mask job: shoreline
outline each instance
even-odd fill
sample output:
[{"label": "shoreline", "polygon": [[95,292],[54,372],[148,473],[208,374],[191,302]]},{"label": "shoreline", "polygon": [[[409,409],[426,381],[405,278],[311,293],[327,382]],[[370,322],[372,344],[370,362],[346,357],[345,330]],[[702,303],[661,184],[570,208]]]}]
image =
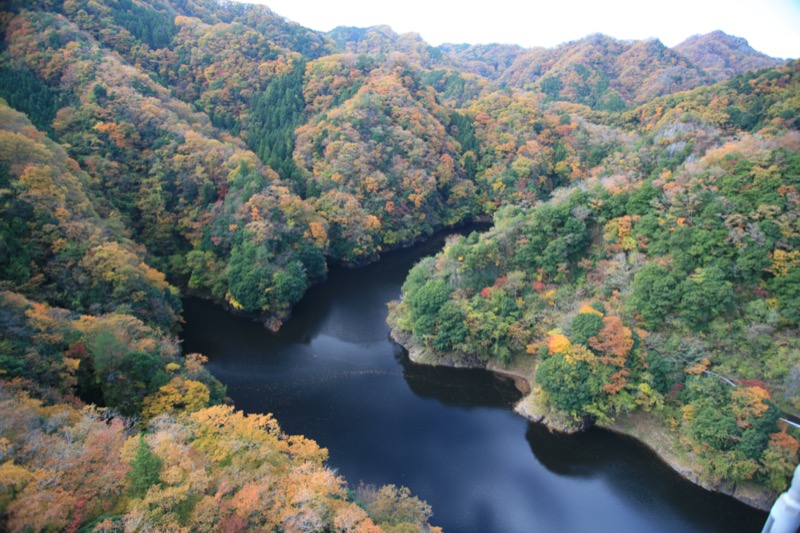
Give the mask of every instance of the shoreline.
[{"label": "shoreline", "polygon": [[[677,437],[661,424],[656,415],[651,412],[638,411],[619,417],[611,424],[596,424],[601,428],[636,439],[641,444],[648,448],[662,461],[683,478],[710,491],[724,494],[758,510],[769,512],[778,495],[754,483],[731,484],[723,482],[715,483],[703,478],[701,469],[692,460],[690,452],[679,449]],[[481,369],[512,379],[522,396],[513,408],[514,412],[532,422],[545,425],[550,432],[573,433],[589,429],[581,426],[562,414],[549,408],[537,392],[532,375],[524,373],[523,369],[502,367],[499,363],[493,360],[487,362],[475,357],[461,356],[457,354],[437,354],[417,344],[410,334],[399,330],[390,319],[390,338],[408,352],[409,359],[416,364],[435,366]]]},{"label": "shoreline", "polygon": [[[437,226],[428,234],[420,235],[412,240],[390,245],[382,245],[382,249],[368,258],[352,263],[334,260],[326,256],[326,271],[324,276],[309,283],[301,299],[305,297],[305,293],[314,286],[327,282],[331,269],[355,270],[379,262],[385,254],[414,247],[429,240],[438,235],[450,235],[466,228],[474,228],[473,232],[484,226],[488,229],[492,223],[491,217],[485,216],[476,216],[467,220],[463,220],[451,225],[443,225]],[[208,301],[220,306],[232,315],[246,318],[259,323],[267,330],[274,334],[279,332],[285,323],[291,319],[294,308],[299,301],[294,304],[286,312],[279,314],[256,310],[251,312],[236,308],[225,298],[217,299],[205,291],[189,289],[185,283],[176,283],[175,286],[179,287],[183,297],[190,297]]]}]

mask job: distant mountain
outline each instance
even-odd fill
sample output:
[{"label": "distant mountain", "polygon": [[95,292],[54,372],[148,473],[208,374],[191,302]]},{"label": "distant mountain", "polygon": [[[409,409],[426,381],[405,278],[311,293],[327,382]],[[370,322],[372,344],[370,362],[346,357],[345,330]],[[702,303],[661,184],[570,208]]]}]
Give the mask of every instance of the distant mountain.
[{"label": "distant mountain", "polygon": [[697,66],[701,68],[716,81],[721,81],[742,73],[763,68],[773,67],[783,63],[783,60],[770,57],[752,48],[746,39],[730,35],[718,30],[707,34],[692,36],[676,46],[674,50],[686,57]]},{"label": "distant mountain", "polygon": [[411,62],[420,66],[429,67],[439,63],[443,55],[440,50],[431,46],[417,33],[410,33],[398,34],[389,25],[381,25],[365,28],[339,26],[326,34],[344,51],[356,54],[390,56],[404,53]]},{"label": "distant mountain", "polygon": [[657,40],[635,41],[622,41],[603,35],[597,34],[550,49],[537,48],[520,55],[512,65],[500,76],[500,82],[508,86],[519,88],[538,88],[553,100],[564,100],[588,105],[594,108],[617,110],[635,103],[640,103],[661,95],[693,88],[711,82],[710,78],[701,70]]},{"label": "distant mountain", "polygon": [[451,57],[457,59],[459,67],[470,72],[484,76],[490,79],[496,79],[513,64],[516,59],[527,50],[518,45],[496,44],[486,44],[478,45],[445,43],[437,47]]}]

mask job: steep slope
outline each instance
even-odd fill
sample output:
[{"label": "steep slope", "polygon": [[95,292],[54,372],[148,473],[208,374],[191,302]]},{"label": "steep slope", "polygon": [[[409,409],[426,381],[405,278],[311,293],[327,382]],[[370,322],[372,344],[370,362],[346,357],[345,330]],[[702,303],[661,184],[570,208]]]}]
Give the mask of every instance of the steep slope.
[{"label": "steep slope", "polygon": [[411,242],[432,232],[435,228],[460,222],[474,213],[472,183],[464,179],[455,142],[447,133],[441,121],[449,119],[449,114],[402,72],[388,72],[381,69],[372,72],[355,95],[341,105],[298,129],[294,161],[304,172],[309,193],[318,211],[325,214],[329,224],[333,256],[342,260],[356,263],[375,255],[382,243],[392,246]]},{"label": "steep slope", "polygon": [[4,191],[0,199],[0,282],[5,286],[60,305],[71,305],[76,311],[98,313],[125,310],[147,322],[168,331],[177,328],[181,308],[176,289],[167,283],[163,274],[145,264],[143,251],[130,240],[117,215],[103,219],[95,208],[97,181],[81,170],[79,164],[67,155],[66,151],[32,126],[25,116],[9,108],[0,99],[0,190]]},{"label": "steep slope", "polygon": [[103,45],[116,51],[129,63],[135,65],[156,81],[171,90],[176,97],[197,107],[211,118],[214,125],[238,134],[242,128],[247,129],[247,108],[254,94],[264,90],[272,78],[292,69],[292,63],[304,58],[316,58],[333,52],[337,46],[323,35],[286,20],[265,7],[234,2],[220,3],[212,1],[174,3],[159,1],[133,3],[129,0],[113,0],[100,4],[86,0],[65,3],[63,14],[79,28],[91,35]]},{"label": "steep slope", "polygon": [[[175,279],[183,279],[190,288],[219,300],[227,299],[232,306],[274,317],[285,316],[310,282],[325,275],[323,252],[328,241],[307,239],[310,222],[320,221],[311,208],[289,190],[272,170],[263,166],[242,141],[212,127],[207,116],[171,97],[167,89],[97,46],[96,42],[61,16],[24,13],[11,20],[5,33],[9,48],[3,56],[3,63],[23,71],[31,71],[69,96],[78,104],[60,109],[54,127],[60,139],[69,143],[69,151],[93,178],[109,207],[118,211],[134,233],[134,238],[146,246],[154,265],[166,271]],[[267,300],[264,291],[280,280],[291,286]],[[262,209],[271,209],[272,216],[264,221],[255,205],[259,201]],[[241,265],[241,269],[226,270],[228,263]],[[283,205],[283,209],[272,210],[274,205]]]}]

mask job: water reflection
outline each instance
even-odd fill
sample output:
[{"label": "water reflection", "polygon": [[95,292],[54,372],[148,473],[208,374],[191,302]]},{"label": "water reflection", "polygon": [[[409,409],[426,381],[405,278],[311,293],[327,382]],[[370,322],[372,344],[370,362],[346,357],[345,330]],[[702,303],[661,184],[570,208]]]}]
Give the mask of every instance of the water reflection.
[{"label": "water reflection", "polygon": [[330,462],[352,483],[403,484],[434,506],[434,523],[451,532],[470,533],[550,531],[618,531],[622,532],[757,531],[765,516],[730,499],[712,494],[685,482],[634,441],[599,430],[573,436],[556,435],[515,415],[509,408],[520,395],[511,380],[481,371],[420,366],[411,363],[401,348],[387,340],[386,303],[399,295],[401,283],[412,264],[441,245],[442,239],[425,247],[389,253],[380,263],[358,270],[333,269],[329,281],[310,290],[278,335],[245,318],[232,316],[212,304],[194,299],[185,300],[184,350],[204,352],[210,358],[209,368],[226,386],[237,408],[249,412],[272,412],[287,433],[305,434],[330,450]]}]

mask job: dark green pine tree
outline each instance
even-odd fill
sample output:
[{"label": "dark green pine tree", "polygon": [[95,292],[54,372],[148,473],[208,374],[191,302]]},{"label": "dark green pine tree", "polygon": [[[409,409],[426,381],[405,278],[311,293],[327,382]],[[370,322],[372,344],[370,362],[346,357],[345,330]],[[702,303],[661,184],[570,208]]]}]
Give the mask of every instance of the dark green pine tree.
[{"label": "dark green pine tree", "polygon": [[50,87],[44,82],[38,79],[32,71],[24,68],[19,69],[2,66],[0,70],[0,97],[6,100],[8,105],[21,112],[25,113],[36,127],[53,137],[52,121],[61,105],[65,105],[66,101],[59,94],[58,90]]},{"label": "dark green pine tree", "polygon": [[151,486],[160,483],[160,475],[163,464],[162,459],[155,455],[141,434],[140,435],[135,458],[131,463],[131,467],[126,477],[129,484],[129,495],[133,498],[143,498]]},{"label": "dark green pine tree", "polygon": [[297,183],[299,194],[304,195],[304,189],[299,170],[293,161],[294,139],[294,130],[301,124],[305,107],[305,102],[302,91],[305,62],[298,62],[291,73],[277,77],[268,85],[265,91],[254,96],[250,108],[250,122],[248,144],[264,163],[270,166],[284,179],[291,179]]}]

